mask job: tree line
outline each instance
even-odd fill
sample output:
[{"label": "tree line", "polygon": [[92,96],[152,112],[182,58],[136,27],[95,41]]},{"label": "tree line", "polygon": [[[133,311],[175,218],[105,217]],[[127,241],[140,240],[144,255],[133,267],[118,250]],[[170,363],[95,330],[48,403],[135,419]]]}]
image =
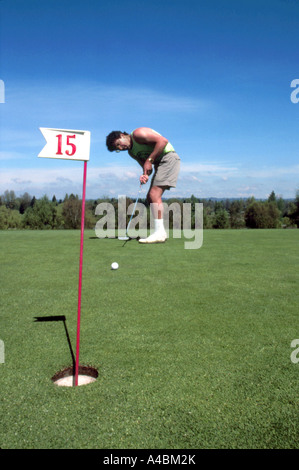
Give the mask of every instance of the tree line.
[{"label": "tree line", "polygon": [[[266,200],[258,200],[253,197],[245,199],[200,199],[193,195],[189,198],[172,198],[165,200],[169,206],[176,201],[182,209],[184,203],[191,203],[191,214],[195,214],[195,203],[203,203],[203,223],[204,229],[234,229],[253,228],[257,229],[270,228],[299,228],[299,190],[293,200],[286,200],[281,197],[277,197],[273,190]],[[57,200],[55,194],[50,200],[46,195],[38,199],[29,195],[27,192],[17,198],[14,191],[7,190],[0,197],[0,229],[79,229],[81,225],[81,216],[82,202],[78,195],[66,194],[63,200]],[[118,198],[103,197],[96,200],[87,200],[85,208],[85,228],[93,229],[100,217],[95,215],[95,210],[98,204],[104,202],[112,204],[115,209],[115,225],[117,229],[118,212]],[[127,207],[134,201],[127,197],[126,203]],[[139,201],[147,206],[146,199]],[[191,227],[194,228],[194,218]]]}]

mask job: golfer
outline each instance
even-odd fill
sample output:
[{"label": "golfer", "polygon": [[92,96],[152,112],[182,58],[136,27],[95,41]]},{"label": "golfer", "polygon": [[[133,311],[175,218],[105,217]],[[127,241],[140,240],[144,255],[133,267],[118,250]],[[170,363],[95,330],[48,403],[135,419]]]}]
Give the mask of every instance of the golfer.
[{"label": "golfer", "polygon": [[143,239],[139,239],[139,243],[162,243],[166,241],[167,235],[164,227],[163,216],[163,209],[162,196],[164,191],[176,186],[178,176],[180,167],[180,159],[173,147],[167,139],[152,129],[145,127],[136,128],[131,134],[119,131],[113,131],[106,137],[106,144],[109,151],[128,151],[129,155],[138,162],[143,169],[143,173],[140,177],[140,183],[143,184],[147,183],[154,166],[155,172],[152,178],[150,188],[147,195],[147,199],[151,206],[154,217],[154,233],[148,237]]}]

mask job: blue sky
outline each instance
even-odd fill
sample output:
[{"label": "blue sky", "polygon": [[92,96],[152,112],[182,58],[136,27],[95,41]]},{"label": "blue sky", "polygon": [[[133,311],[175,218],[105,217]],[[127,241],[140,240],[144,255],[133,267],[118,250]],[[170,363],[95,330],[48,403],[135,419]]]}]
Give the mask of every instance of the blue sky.
[{"label": "blue sky", "polygon": [[46,2],[35,0],[0,0],[0,77],[5,87],[5,102],[0,104],[0,195],[8,188],[20,195],[26,192],[37,197],[44,195],[62,197],[67,193],[82,194],[83,162],[42,159],[37,157],[45,143],[38,127],[91,130],[91,150],[88,165],[86,198],[95,199],[102,196],[136,195],[139,185],[140,167],[125,153],[111,153],[106,150],[105,137],[112,130],[124,130],[128,132],[139,126],[151,127],[168,138],[180,156],[182,163],[177,187],[166,195],[187,197],[193,194],[199,197],[250,197],[265,198],[273,191],[285,198],[293,198],[299,188],[299,104],[291,102],[291,81],[299,78],[298,42],[299,0],[108,0],[50,0]]}]

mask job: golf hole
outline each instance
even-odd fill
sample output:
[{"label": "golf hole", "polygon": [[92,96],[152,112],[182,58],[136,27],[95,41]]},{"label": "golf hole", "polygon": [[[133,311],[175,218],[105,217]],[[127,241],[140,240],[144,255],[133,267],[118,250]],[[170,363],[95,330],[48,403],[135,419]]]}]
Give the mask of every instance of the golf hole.
[{"label": "golf hole", "polygon": [[[54,384],[58,386],[71,387],[75,386],[75,373],[73,367],[68,367],[56,373],[51,379]],[[85,385],[95,382],[98,376],[98,372],[95,368],[87,366],[79,366],[78,371],[78,386]]]}]

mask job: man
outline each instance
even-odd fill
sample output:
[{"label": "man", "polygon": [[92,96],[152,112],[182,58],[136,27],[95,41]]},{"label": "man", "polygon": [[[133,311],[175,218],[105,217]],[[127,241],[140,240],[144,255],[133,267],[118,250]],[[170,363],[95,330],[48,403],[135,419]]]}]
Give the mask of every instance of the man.
[{"label": "man", "polygon": [[166,241],[167,235],[164,227],[163,218],[163,209],[162,196],[164,191],[176,186],[180,165],[180,159],[173,147],[167,139],[152,129],[145,127],[136,128],[131,134],[119,131],[113,131],[106,137],[106,144],[109,151],[128,151],[129,155],[139,163],[143,169],[143,173],[140,177],[140,183],[145,184],[148,180],[154,165],[155,171],[147,197],[153,211],[155,228],[154,233],[145,239],[139,239],[139,243],[162,243]]}]

